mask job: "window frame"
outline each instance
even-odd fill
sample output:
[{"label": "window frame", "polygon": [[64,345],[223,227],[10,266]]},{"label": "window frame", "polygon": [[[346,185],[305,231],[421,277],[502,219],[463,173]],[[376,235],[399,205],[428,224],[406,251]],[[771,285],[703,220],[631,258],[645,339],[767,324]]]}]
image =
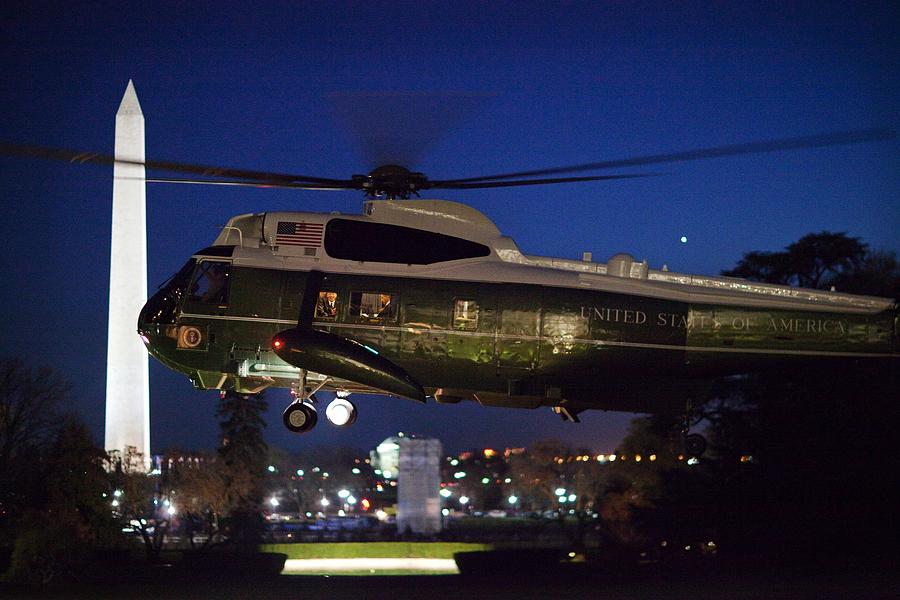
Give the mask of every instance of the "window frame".
[{"label": "window frame", "polygon": [[[477,331],[479,326],[481,305],[477,299],[472,297],[454,297],[452,302],[451,313],[451,327],[452,331],[456,332]],[[460,319],[457,314],[457,308],[460,302],[469,302],[474,303],[475,309],[475,315],[474,319],[464,319],[462,323],[471,322],[473,327],[458,327],[457,324]]]},{"label": "window frame", "polygon": [[[226,308],[229,306],[231,293],[231,271],[234,261],[203,258],[198,259],[188,287],[187,302],[196,306],[202,306],[222,308]],[[222,301],[202,300],[203,296],[194,294],[194,289],[201,277],[206,277],[212,264],[222,264],[225,270],[223,289],[221,293]],[[210,265],[204,269],[206,262]],[[203,295],[209,292],[208,287]]]},{"label": "window frame", "polygon": [[[399,293],[390,291],[360,290],[351,290],[348,295],[348,301],[347,320],[354,323],[375,324],[386,324],[391,323],[396,324],[399,319]],[[392,306],[391,314],[387,317],[383,317],[381,312],[375,315],[367,316],[362,316],[362,301],[363,295],[371,295],[380,296],[385,295],[389,296],[388,305]],[[359,293],[359,303],[354,306],[354,295]]]}]

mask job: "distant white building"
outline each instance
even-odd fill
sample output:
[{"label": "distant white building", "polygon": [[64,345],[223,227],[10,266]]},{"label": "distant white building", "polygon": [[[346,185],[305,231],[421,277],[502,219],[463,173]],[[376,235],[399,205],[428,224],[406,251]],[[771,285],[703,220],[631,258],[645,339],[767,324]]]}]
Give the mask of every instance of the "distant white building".
[{"label": "distant white building", "polygon": [[387,438],[376,447],[376,449],[370,452],[370,461],[373,469],[380,470],[382,476],[386,479],[397,479],[399,470],[400,452],[400,442],[404,439],[401,435]]},{"label": "distant white building", "polygon": [[440,467],[443,447],[438,439],[413,439],[404,437],[398,440],[399,450],[398,502],[397,524],[398,532],[402,533],[409,532],[421,535],[430,535],[438,533],[442,528],[439,491],[440,485]]}]

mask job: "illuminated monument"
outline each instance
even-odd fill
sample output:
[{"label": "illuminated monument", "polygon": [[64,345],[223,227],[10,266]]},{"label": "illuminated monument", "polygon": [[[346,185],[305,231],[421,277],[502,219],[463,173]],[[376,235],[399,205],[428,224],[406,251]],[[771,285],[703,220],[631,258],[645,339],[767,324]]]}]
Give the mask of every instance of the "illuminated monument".
[{"label": "illuminated monument", "polygon": [[[148,354],[136,332],[138,315],[147,297],[145,181],[145,169],[143,165],[116,162],[114,168],[111,247],[105,434],[105,448],[109,451],[117,451],[124,457],[129,447],[143,454],[145,464],[150,455]],[[115,142],[115,156],[117,160],[144,163],[144,119],[132,81],[129,82],[116,115]]]},{"label": "illuminated monument", "polygon": [[440,464],[442,453],[441,441],[434,439],[413,439],[406,437],[399,440],[398,512],[397,517],[397,530],[402,534],[407,532],[419,535],[433,535],[440,532],[442,525],[441,520],[439,491],[440,485]]}]

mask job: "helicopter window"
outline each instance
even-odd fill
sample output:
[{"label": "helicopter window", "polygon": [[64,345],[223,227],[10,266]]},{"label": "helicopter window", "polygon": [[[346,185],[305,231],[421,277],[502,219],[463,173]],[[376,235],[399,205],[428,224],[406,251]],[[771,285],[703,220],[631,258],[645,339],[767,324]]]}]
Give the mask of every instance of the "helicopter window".
[{"label": "helicopter window", "polygon": [[477,329],[478,317],[478,305],[476,301],[472,299],[456,299],[454,304],[453,321],[453,328],[456,330],[469,331],[473,331]]},{"label": "helicopter window", "polygon": [[199,264],[191,290],[191,300],[205,303],[222,305],[227,304],[229,287],[230,263],[222,261],[204,261]]},{"label": "helicopter window", "polygon": [[326,228],[325,239],[325,249],[330,257],[351,260],[408,264],[429,264],[446,261],[485,256],[490,255],[490,249],[485,245],[448,235],[407,227],[337,218],[330,220]]},{"label": "helicopter window", "polygon": [[350,316],[364,322],[383,322],[396,320],[397,314],[396,308],[398,302],[397,295],[377,292],[350,292]]},{"label": "helicopter window", "polygon": [[315,318],[321,320],[335,320],[337,316],[338,298],[338,294],[333,291],[320,291],[315,311]]}]

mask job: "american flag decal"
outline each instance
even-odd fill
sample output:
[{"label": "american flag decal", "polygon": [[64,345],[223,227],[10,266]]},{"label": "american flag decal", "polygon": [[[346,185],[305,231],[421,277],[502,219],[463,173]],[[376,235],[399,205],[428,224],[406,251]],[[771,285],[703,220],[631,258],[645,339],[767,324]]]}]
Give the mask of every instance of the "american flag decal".
[{"label": "american flag decal", "polygon": [[322,243],[324,224],[318,223],[296,222],[283,221],[278,223],[275,241],[277,245],[288,245],[306,247],[320,247]]}]

